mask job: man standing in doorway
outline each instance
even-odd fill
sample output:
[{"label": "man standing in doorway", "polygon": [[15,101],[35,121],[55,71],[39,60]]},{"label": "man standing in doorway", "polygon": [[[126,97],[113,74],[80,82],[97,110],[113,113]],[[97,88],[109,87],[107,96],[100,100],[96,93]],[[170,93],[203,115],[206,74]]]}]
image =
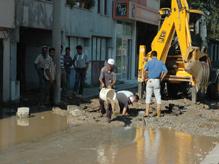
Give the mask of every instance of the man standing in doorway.
[{"label": "man standing in doorway", "polygon": [[63,96],[65,96],[66,92],[66,88],[67,90],[66,85],[67,87],[66,82],[66,74],[64,62],[64,57],[65,55],[63,53],[63,45],[61,45],[60,59],[60,63],[61,77],[61,91],[62,89],[61,94]]},{"label": "man standing in doorway", "polygon": [[64,65],[66,76],[66,84],[65,88],[69,89],[70,85],[70,76],[72,64],[72,59],[70,53],[71,55],[71,51],[70,47],[66,47],[65,51],[64,60]]},{"label": "man standing in doorway", "polygon": [[39,78],[41,94],[40,99],[40,104],[47,102],[48,98],[49,87],[49,83],[52,81],[51,76],[49,69],[50,65],[52,61],[51,57],[48,54],[48,47],[43,45],[41,54],[39,54],[34,62],[36,71],[37,71]]},{"label": "man standing in doorway", "polygon": [[145,66],[145,69],[147,77],[146,80],[147,80],[146,89],[146,106],[145,117],[149,116],[150,106],[153,91],[155,96],[157,104],[157,117],[160,117],[161,111],[161,99],[160,86],[160,82],[163,80],[167,73],[168,72],[166,67],[164,63],[161,61],[157,59],[157,54],[156,50],[151,52],[152,58],[150,61],[149,60]]},{"label": "man standing in doorway", "polygon": [[[113,69],[114,67],[115,62],[114,59],[108,59],[107,64],[106,62],[106,66],[104,66],[101,70],[99,79],[100,83],[100,89],[104,88],[108,88],[113,89],[116,82],[116,75]],[[111,121],[112,109],[111,103],[110,105],[108,102],[106,109],[104,107],[104,101],[101,99],[99,99],[101,115],[105,114],[105,112],[109,123]]]},{"label": "man standing in doorway", "polygon": [[73,65],[75,69],[75,75],[76,73],[75,77],[74,92],[77,94],[79,94],[80,98],[83,94],[84,85],[87,69],[88,69],[88,65],[89,63],[87,55],[83,53],[82,48],[81,44],[80,46],[79,44],[77,47],[76,45],[77,54],[74,56],[73,61]]},{"label": "man standing in doorway", "polygon": [[49,51],[49,56],[50,56],[52,60],[49,66],[50,77],[51,77],[49,89],[49,98],[50,104],[52,104],[55,102],[53,101],[54,97],[55,84],[55,80],[56,69],[55,60],[55,48],[50,48]]}]

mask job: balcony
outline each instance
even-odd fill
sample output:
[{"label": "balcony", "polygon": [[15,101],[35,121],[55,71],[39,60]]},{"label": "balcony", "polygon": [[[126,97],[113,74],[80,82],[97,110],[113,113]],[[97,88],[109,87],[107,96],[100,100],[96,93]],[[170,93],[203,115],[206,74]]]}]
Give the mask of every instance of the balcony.
[{"label": "balcony", "polygon": [[151,24],[158,25],[159,21],[159,11],[158,13],[160,6],[160,0],[116,0],[118,1],[114,1],[114,3],[113,18],[116,20],[132,20],[139,21]]}]

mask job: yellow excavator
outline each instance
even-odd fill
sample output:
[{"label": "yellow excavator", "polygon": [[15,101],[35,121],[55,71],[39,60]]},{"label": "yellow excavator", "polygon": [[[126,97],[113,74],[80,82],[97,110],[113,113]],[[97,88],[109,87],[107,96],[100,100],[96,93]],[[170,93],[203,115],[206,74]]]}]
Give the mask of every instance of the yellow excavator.
[{"label": "yellow excavator", "polygon": [[[175,95],[180,87],[182,91],[186,91],[190,87],[191,97],[193,102],[196,102],[198,92],[205,93],[207,89],[210,72],[210,65],[208,55],[206,50],[207,48],[207,30],[206,25],[205,16],[203,12],[199,10],[190,9],[187,0],[171,0],[171,8],[164,8],[160,9],[160,14],[162,19],[162,24],[160,28],[151,45],[151,50],[150,52],[146,54],[145,46],[140,46],[139,53],[138,82],[138,88],[139,96],[142,97],[145,83],[144,66],[151,57],[151,52],[153,51],[157,51],[158,59],[164,62],[168,69],[168,74],[165,78],[166,85],[168,95],[171,93]],[[176,87],[173,89],[174,85]]]}]

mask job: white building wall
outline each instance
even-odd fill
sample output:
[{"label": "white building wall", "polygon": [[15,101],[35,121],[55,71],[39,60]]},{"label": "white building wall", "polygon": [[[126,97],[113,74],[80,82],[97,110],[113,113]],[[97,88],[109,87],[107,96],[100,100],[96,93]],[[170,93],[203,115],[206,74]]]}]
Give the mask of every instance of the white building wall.
[{"label": "white building wall", "polygon": [[65,32],[67,36],[68,36],[89,37],[94,35],[101,36],[112,37],[112,35],[113,23],[112,18],[106,16],[102,16],[96,13],[89,11],[81,9],[77,9],[77,8],[72,9],[66,8]]},{"label": "white building wall", "polygon": [[1,96],[2,94],[2,100],[0,100],[1,101],[9,101],[10,99],[10,86],[11,71],[11,47],[11,33],[8,31],[12,31],[15,26],[15,0],[0,0],[0,38],[3,39],[3,71],[2,69],[3,78],[1,79],[0,80],[2,80],[2,91]]},{"label": "white building wall", "polygon": [[15,26],[15,0],[0,0],[0,27],[9,28],[14,28]]},{"label": "white building wall", "polygon": [[17,0],[16,3],[16,25],[19,26],[36,28],[43,29],[50,29],[52,28],[53,14],[53,6],[52,2],[47,1],[33,0]]},{"label": "white building wall", "polygon": [[132,55],[133,53],[132,58],[132,69],[131,76],[131,80],[135,80],[136,79],[135,75],[136,61],[136,22],[134,22],[132,32],[132,38],[133,42],[132,45],[133,43],[132,48]]},{"label": "white building wall", "polygon": [[147,0],[147,7],[150,9],[157,11],[160,9],[160,0]]},{"label": "white building wall", "polygon": [[[112,2],[113,1],[109,0],[107,6],[108,6],[106,15],[104,15],[104,1],[101,1],[100,13],[98,13],[97,4],[97,0],[94,7],[90,10],[78,8],[77,7],[73,8],[66,7],[64,17],[64,29],[65,35],[69,38],[67,42],[65,40],[65,47],[70,45],[72,52],[72,57],[76,54],[75,46],[80,44],[84,47],[84,52],[88,57],[91,61],[89,66],[86,79],[86,83],[90,85],[92,82],[93,72],[94,62],[97,61],[101,62],[105,60],[107,56],[112,56],[112,50],[114,49],[112,45],[112,40],[114,33],[114,22],[112,18]],[[101,52],[97,51],[95,51],[97,47],[99,47],[100,41],[102,47]],[[76,41],[80,41],[81,39],[81,43]],[[102,52],[106,50],[106,53]],[[102,55],[99,58],[98,55]],[[97,40],[97,42],[93,43]],[[97,54],[97,57],[93,57],[96,56]]]},{"label": "white building wall", "polygon": [[9,101],[10,99],[10,38],[7,38],[3,39],[3,101]]}]

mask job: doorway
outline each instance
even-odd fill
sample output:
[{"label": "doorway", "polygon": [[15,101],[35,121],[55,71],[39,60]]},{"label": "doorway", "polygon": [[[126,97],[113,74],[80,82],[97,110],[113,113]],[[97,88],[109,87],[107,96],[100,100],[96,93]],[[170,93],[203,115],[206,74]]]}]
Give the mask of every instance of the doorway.
[{"label": "doorway", "polygon": [[139,53],[139,46],[141,45],[145,45],[146,47],[146,53],[147,53],[151,51],[151,44],[158,31],[158,26],[154,25],[141,22],[137,22],[136,25],[137,32],[136,39],[136,53],[137,51],[136,58],[136,65],[135,74],[137,78],[138,71],[138,67]]},{"label": "doorway", "polygon": [[0,83],[0,102],[2,102],[3,98],[3,39],[0,39],[0,80],[1,78]]}]

